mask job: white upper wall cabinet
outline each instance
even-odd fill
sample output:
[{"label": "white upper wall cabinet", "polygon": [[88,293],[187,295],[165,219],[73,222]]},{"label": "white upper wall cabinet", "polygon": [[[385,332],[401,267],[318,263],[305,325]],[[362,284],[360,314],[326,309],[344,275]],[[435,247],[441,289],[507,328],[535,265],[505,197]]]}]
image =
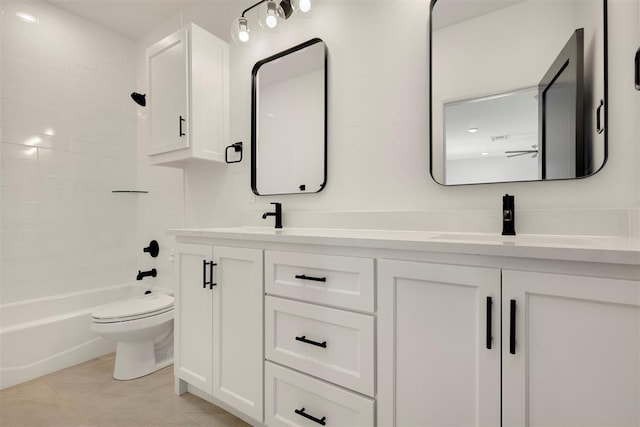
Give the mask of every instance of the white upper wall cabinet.
[{"label": "white upper wall cabinet", "polygon": [[147,107],[149,111],[148,116],[148,153],[151,163],[177,167],[182,167],[186,161],[199,160],[224,162],[224,151],[229,139],[229,44],[214,36],[196,25],[192,23],[148,48],[146,52],[146,60],[148,83]]}]

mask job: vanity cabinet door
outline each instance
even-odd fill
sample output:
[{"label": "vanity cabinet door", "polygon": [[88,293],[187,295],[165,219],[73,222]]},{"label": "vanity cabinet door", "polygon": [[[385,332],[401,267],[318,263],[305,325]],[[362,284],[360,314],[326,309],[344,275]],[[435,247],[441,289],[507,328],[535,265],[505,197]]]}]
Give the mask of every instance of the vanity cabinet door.
[{"label": "vanity cabinet door", "polygon": [[500,270],[496,269],[386,260],[381,260],[378,265],[378,362],[377,366],[378,392],[378,426],[500,426]]},{"label": "vanity cabinet door", "polygon": [[[209,275],[208,265],[204,266],[202,262],[212,260],[212,247],[205,245],[182,244],[178,246],[178,281],[175,295],[174,338],[174,370],[177,378],[186,382],[209,394],[213,393],[212,374],[212,363],[213,347],[212,343],[213,329],[212,304],[212,290],[204,284],[205,280],[204,274]],[[187,391],[183,389],[180,393]]]},{"label": "vanity cabinet door", "polygon": [[503,271],[502,339],[503,345],[503,426],[640,426],[640,281],[627,281],[588,277],[513,271]]},{"label": "vanity cabinet door", "polygon": [[215,285],[212,290],[213,302],[213,396],[223,402],[261,422],[263,418],[263,301],[264,294],[263,281],[263,250],[215,246],[213,251],[215,266]]}]

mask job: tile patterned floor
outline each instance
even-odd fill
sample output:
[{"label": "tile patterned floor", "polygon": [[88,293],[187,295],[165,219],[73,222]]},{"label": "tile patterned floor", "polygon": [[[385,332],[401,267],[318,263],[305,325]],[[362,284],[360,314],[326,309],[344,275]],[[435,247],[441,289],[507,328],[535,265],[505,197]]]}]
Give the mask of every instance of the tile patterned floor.
[{"label": "tile patterned floor", "polygon": [[0,391],[0,427],[78,427],[82,426],[109,427],[121,426],[140,427],[189,426],[230,427],[241,427],[247,424],[224,410],[188,393],[183,396],[176,396],[173,391],[173,365],[145,377],[129,381],[117,381],[112,378],[114,358],[112,354]]}]

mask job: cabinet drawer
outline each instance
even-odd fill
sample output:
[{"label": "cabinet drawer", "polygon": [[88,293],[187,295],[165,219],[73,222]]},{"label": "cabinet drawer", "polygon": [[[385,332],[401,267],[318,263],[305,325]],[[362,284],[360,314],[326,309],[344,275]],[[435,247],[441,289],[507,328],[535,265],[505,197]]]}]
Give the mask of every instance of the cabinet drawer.
[{"label": "cabinet drawer", "polygon": [[269,296],[265,300],[265,326],[266,330],[265,349],[266,358],[370,396],[374,396],[374,316],[353,313]]},{"label": "cabinet drawer", "polygon": [[[324,423],[328,426],[374,426],[374,400],[353,393],[308,376],[274,364],[266,362],[265,367],[265,424],[269,426],[295,426],[316,427]],[[314,417],[316,421],[306,417]]]},{"label": "cabinet drawer", "polygon": [[275,251],[265,251],[265,287],[268,294],[279,295],[312,302],[361,311],[374,312],[374,259],[364,258],[336,256]]}]

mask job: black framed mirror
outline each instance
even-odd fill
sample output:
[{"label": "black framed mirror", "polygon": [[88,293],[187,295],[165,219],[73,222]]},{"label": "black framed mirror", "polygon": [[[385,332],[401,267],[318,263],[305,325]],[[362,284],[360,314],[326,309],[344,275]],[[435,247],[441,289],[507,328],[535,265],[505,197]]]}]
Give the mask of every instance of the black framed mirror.
[{"label": "black framed mirror", "polygon": [[327,47],[321,39],[315,38],[255,63],[252,73],[252,130],[251,183],[253,192],[257,195],[270,195],[316,193],[326,186],[327,155]]},{"label": "black framed mirror", "polygon": [[607,156],[607,50],[607,0],[432,0],[430,19],[430,169],[433,180],[443,185],[452,185],[583,178],[594,174],[604,166]]}]

